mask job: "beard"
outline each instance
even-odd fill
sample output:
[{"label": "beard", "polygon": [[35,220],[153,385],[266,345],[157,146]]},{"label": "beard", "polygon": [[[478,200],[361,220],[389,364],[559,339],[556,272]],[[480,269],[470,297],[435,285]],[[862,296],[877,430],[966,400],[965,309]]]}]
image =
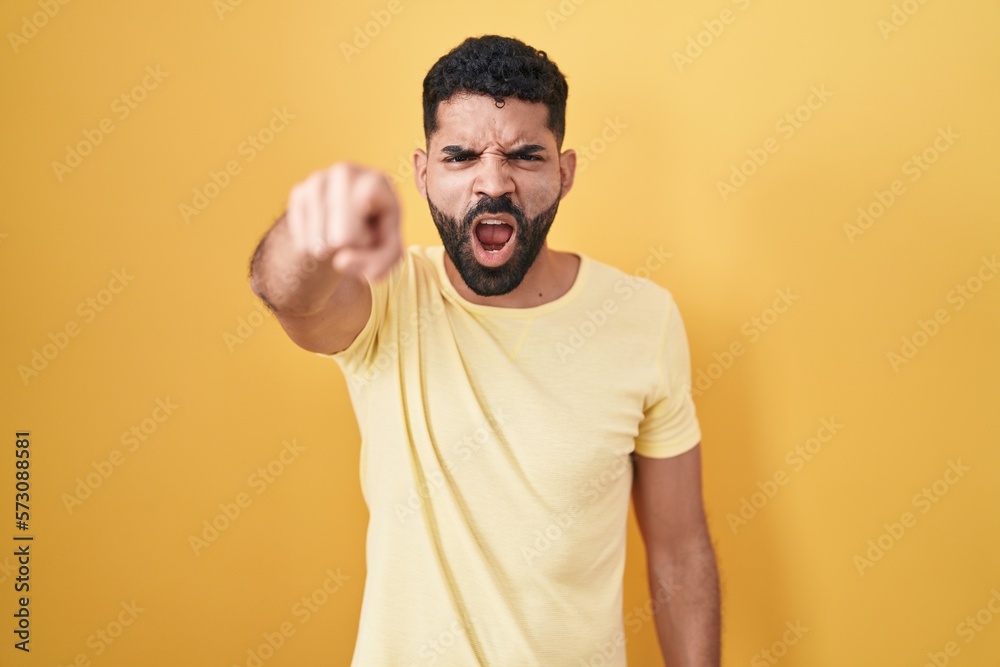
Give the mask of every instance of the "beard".
[{"label": "beard", "polygon": [[[432,218],[437,228],[445,250],[468,287],[478,296],[496,296],[506,294],[518,287],[542,248],[557,211],[563,190],[560,183],[560,191],[553,204],[534,218],[528,219],[521,208],[513,204],[508,194],[498,198],[484,197],[466,214],[461,222],[438,209],[431,201],[428,193],[427,199]],[[477,259],[473,247],[473,221],[481,214],[509,213],[516,221],[516,237],[507,242],[515,243],[511,257],[502,265],[494,267],[482,265]]]}]

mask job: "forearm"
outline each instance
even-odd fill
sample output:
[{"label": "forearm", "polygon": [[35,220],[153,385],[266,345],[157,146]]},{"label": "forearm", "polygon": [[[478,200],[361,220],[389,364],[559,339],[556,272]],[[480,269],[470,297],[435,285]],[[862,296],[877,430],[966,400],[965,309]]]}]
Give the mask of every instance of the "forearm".
[{"label": "forearm", "polygon": [[654,599],[665,599],[665,603],[654,606],[655,621],[662,654],[667,667],[720,667],[720,598],[717,565],[711,542],[707,532],[682,546],[674,547],[669,554],[651,556],[649,567],[649,586]]},{"label": "forearm", "polygon": [[338,286],[340,275],[332,267],[329,261],[323,261],[295,252],[287,224],[286,215],[282,215],[258,244],[251,260],[250,268],[251,290],[275,312],[298,315],[305,315],[315,312],[325,304]]}]

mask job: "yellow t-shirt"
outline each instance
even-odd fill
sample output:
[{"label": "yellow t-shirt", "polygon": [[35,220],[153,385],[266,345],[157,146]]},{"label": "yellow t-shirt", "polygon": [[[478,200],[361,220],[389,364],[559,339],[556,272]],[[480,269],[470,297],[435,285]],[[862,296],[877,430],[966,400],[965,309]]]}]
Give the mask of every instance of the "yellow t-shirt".
[{"label": "yellow t-shirt", "polygon": [[649,457],[670,457],[690,450],[702,439],[691,396],[689,350],[683,323],[673,297],[665,288],[583,255],[572,289],[548,304],[520,309],[472,304],[459,295],[444,272],[444,247],[411,245],[389,275],[371,285],[373,305],[369,319],[349,348],[332,355],[345,374],[361,435],[360,484],[370,515],[367,537],[367,576],[352,667],[492,667],[626,666],[622,589],[633,451]]}]

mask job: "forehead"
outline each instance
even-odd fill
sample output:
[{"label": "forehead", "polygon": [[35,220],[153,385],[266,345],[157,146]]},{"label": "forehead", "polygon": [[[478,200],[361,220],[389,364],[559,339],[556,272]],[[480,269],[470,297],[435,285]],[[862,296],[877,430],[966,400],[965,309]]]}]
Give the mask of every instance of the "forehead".
[{"label": "forehead", "polygon": [[524,143],[547,144],[556,140],[547,126],[548,108],[542,102],[528,102],[515,98],[505,98],[503,108],[498,108],[493,98],[482,95],[457,94],[439,105],[437,113],[437,130],[432,137],[432,142],[441,145],[450,144],[475,145],[496,143],[505,148]]}]

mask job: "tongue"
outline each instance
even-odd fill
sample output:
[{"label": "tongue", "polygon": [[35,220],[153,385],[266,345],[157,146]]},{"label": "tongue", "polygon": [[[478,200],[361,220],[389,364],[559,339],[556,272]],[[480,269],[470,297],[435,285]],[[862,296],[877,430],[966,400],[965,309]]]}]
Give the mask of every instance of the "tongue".
[{"label": "tongue", "polygon": [[511,237],[513,233],[513,228],[509,225],[505,223],[497,225],[483,223],[476,226],[475,232],[484,249],[489,250],[496,250],[501,248]]}]

